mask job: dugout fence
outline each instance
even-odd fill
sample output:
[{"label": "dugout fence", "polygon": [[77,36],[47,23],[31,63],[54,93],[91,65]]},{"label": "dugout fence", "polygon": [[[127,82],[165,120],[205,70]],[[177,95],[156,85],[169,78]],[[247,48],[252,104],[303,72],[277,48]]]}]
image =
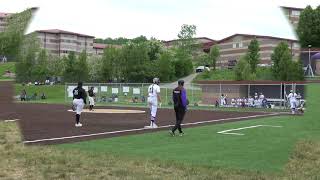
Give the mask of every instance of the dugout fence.
[{"label": "dugout fence", "polygon": [[[187,91],[187,95],[191,106],[215,106],[220,100],[221,95],[224,94],[227,100],[227,105],[231,105],[231,100],[234,99],[254,97],[256,92],[259,96],[261,92],[268,101],[268,102],[278,108],[287,108],[287,102],[286,95],[289,94],[291,89],[301,96],[301,100],[305,100],[305,84],[301,83],[283,83],[261,84],[238,84],[234,83],[230,84],[221,83],[211,84],[197,84],[193,83],[191,84],[184,84]],[[150,84],[140,83],[84,83],[83,87],[87,91],[90,87],[94,87],[94,91],[96,94],[96,103],[104,105],[121,105],[146,106],[148,94],[147,90]],[[168,106],[172,105],[172,92],[175,86],[168,84],[160,84],[161,92],[162,105]],[[65,83],[65,102],[72,102],[72,90],[78,85],[75,83]]]}]

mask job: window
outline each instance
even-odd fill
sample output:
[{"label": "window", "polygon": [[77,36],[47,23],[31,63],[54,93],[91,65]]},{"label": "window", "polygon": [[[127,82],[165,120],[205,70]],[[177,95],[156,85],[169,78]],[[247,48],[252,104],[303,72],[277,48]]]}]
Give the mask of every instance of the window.
[{"label": "window", "polygon": [[300,11],[294,10],[292,12],[292,16],[300,16]]},{"label": "window", "polygon": [[300,44],[298,43],[293,43],[293,47],[296,48],[300,48]]},{"label": "window", "polygon": [[235,42],[237,43],[233,43],[233,48],[242,48],[243,47],[243,43],[241,42]]}]

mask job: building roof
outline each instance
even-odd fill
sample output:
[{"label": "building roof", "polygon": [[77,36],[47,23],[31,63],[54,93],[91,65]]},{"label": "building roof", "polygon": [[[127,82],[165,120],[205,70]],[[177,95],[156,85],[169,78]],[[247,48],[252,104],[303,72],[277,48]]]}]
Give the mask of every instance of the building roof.
[{"label": "building roof", "polygon": [[266,38],[271,39],[284,40],[289,41],[298,42],[297,40],[284,38],[277,37],[271,36],[258,35],[246,34],[235,34],[233,35],[232,35],[223,39],[219,40],[218,43],[221,43],[232,38],[236,36],[242,36],[254,38],[254,37],[259,38]]},{"label": "building roof", "polygon": [[13,14],[14,13],[10,13],[0,12],[0,17],[3,18],[7,17]]},{"label": "building roof", "polygon": [[305,9],[303,8],[291,7],[285,6],[281,6],[281,8],[285,9],[296,10],[301,11]]},{"label": "building roof", "polygon": [[46,33],[59,34],[67,34],[81,36],[85,37],[94,38],[94,36],[82,34],[68,31],[57,29],[50,29],[46,30],[37,30],[36,32],[42,33]]}]

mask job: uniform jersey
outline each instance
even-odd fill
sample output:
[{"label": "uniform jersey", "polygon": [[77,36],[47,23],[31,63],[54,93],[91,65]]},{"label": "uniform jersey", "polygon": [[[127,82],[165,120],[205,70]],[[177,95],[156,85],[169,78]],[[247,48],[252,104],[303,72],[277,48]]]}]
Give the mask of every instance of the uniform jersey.
[{"label": "uniform jersey", "polygon": [[86,103],[86,96],[87,96],[85,91],[84,89],[80,87],[76,87],[73,91],[73,99],[83,99],[84,103]]},{"label": "uniform jersey", "polygon": [[172,94],[173,98],[174,106],[177,107],[181,107],[186,108],[187,104],[186,90],[184,88],[178,87],[173,90],[173,96]]},{"label": "uniform jersey", "polygon": [[295,93],[290,93],[287,98],[291,101],[289,102],[293,102],[296,101],[297,94]]},{"label": "uniform jersey", "polygon": [[88,92],[89,97],[94,97],[95,95],[92,89],[91,88]]},{"label": "uniform jersey", "polygon": [[160,92],[160,88],[157,84],[153,84],[149,86],[148,89],[148,97],[152,99],[157,99],[157,94],[161,93]]}]

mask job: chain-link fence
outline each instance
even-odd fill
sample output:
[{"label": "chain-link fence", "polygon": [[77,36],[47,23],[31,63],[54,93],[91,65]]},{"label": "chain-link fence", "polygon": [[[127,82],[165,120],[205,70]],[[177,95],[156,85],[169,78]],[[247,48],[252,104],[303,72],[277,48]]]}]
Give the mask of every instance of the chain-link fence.
[{"label": "chain-link fence", "polygon": [[[242,105],[249,106],[249,99],[262,98],[266,99],[268,106],[279,107],[286,108],[286,97],[290,92],[291,89],[295,91],[302,100],[304,100],[305,94],[305,84],[288,84],[284,83],[276,84],[220,84],[184,84],[187,91],[187,95],[191,106],[220,106],[224,105],[225,107],[230,106],[238,106]],[[147,90],[150,84],[136,83],[88,83],[83,86],[85,90],[87,90],[94,86],[94,91],[96,95],[96,102],[100,104],[110,105],[114,104],[117,105],[147,105],[147,100],[148,94]],[[162,105],[172,105],[172,92],[175,87],[168,85],[160,85],[161,91]],[[65,102],[72,102],[72,90],[78,85],[74,84],[65,84]],[[221,103],[222,94],[225,100],[224,104]],[[235,101],[235,104],[231,103]]]}]

